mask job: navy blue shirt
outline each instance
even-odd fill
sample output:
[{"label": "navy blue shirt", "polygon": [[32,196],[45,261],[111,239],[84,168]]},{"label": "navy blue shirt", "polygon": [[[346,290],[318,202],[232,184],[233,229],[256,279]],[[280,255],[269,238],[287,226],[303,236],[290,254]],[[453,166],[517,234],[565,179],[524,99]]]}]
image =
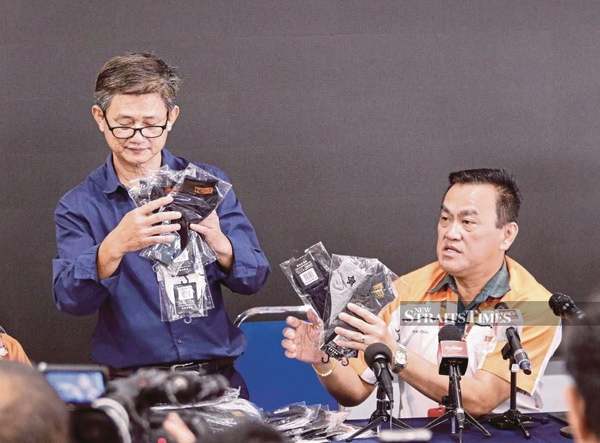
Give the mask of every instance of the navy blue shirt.
[{"label": "navy blue shirt", "polygon": [[[226,274],[216,262],[205,267],[215,308],[208,311],[208,316],[193,318],[189,325],[182,320],[170,322],[161,321],[158,282],[150,261],[139,256],[139,251],[126,254],[116,272],[110,278],[99,280],[97,273],[96,257],[99,245],[129,211],[133,210],[136,206],[118,179],[110,155],[105,164],[94,171],[80,184],[62,197],[55,210],[55,218],[58,253],[53,262],[53,288],[55,302],[59,310],[77,315],[99,314],[92,342],[92,357],[96,362],[118,368],[239,356],[245,348],[245,340],[241,331],[232,325],[225,311],[221,291],[222,284],[234,292],[242,294],[253,294],[263,286],[270,271],[268,262],[260,247],[254,229],[244,213],[232,188],[217,209],[222,232],[231,240],[234,256],[232,269]],[[185,169],[189,162],[162,149],[162,164],[177,170]],[[193,163],[215,176],[230,182],[227,176],[217,167],[200,163]]]}]

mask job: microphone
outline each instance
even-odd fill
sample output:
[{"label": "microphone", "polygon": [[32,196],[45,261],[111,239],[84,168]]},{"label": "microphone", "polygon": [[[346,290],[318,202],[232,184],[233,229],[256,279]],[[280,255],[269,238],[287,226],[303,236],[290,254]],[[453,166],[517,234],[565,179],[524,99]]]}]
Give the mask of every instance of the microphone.
[{"label": "microphone", "polygon": [[559,293],[553,293],[550,298],[548,303],[550,307],[555,315],[561,317],[565,317],[571,319],[581,320],[585,318],[585,313],[580,309],[577,306],[571,297],[565,294]]},{"label": "microphone", "polygon": [[392,377],[389,366],[392,360],[392,353],[388,346],[381,342],[377,343],[373,343],[366,348],[364,354],[366,363],[373,371],[377,379],[382,386],[389,400],[392,401],[393,395]]},{"label": "microphone", "polygon": [[465,374],[468,364],[468,357],[467,344],[462,339],[462,334],[459,328],[453,325],[449,324],[442,327],[438,333],[439,345],[438,349],[439,375],[450,375],[450,367],[454,365],[459,371],[461,376]]},{"label": "microphone", "polygon": [[462,332],[457,326],[449,324],[442,327],[438,333],[439,345],[438,351],[439,367],[439,375],[449,375],[449,397],[452,399],[450,404],[453,408],[454,416],[457,422],[459,430],[459,441],[462,441],[462,430],[464,427],[465,417],[465,413],[462,402],[462,395],[460,387],[460,376],[465,374],[468,364],[468,354],[466,342],[462,340]]},{"label": "microphone", "polygon": [[[496,305],[494,309],[502,311],[510,316],[510,321],[504,331],[504,335],[500,334],[504,326],[496,332],[496,336],[500,335],[500,338],[505,337],[509,345],[515,362],[526,375],[530,375],[532,373],[531,368],[531,363],[525,350],[524,350],[520,341],[520,337],[518,332],[513,325],[519,326],[519,320],[522,324],[522,317],[519,310],[509,309],[505,302],[501,302]],[[519,313],[516,321],[513,321],[515,312]]]},{"label": "microphone", "polygon": [[497,304],[493,313],[493,325],[496,338],[498,342],[507,341],[507,336],[506,332],[509,327],[515,329],[519,336],[522,332],[523,318],[521,311],[517,309],[509,309],[506,303],[502,302]]}]

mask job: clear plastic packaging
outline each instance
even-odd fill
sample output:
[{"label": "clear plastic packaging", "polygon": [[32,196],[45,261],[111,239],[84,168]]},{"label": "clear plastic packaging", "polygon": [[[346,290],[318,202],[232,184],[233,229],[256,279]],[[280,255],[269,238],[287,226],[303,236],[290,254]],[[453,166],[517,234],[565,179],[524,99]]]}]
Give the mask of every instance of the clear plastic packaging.
[{"label": "clear plastic packaging", "polygon": [[379,313],[384,306],[394,300],[396,296],[393,281],[398,277],[377,259],[338,255],[330,256],[323,244],[320,242],[306,249],[303,255],[291,258],[280,265],[289,282],[304,304],[314,309],[323,324],[324,332],[321,338],[321,349],[331,357],[344,361],[357,356],[357,350],[343,348],[337,343],[338,339],[334,331],[335,327],[339,326],[352,330],[356,329],[338,319],[338,315],[346,309],[348,303],[354,303],[375,314]]},{"label": "clear plastic packaging", "polygon": [[394,300],[396,296],[393,281],[398,277],[377,259],[339,255],[333,254],[331,263],[330,288],[331,308],[329,319],[324,325],[324,339],[322,349],[329,355],[336,358],[352,358],[357,356],[357,350],[343,348],[337,344],[337,336],[334,331],[337,326],[352,330],[357,330],[337,317],[342,311],[354,315],[346,309],[348,303],[356,304],[377,315],[383,307]]},{"label": "clear plastic packaging", "polygon": [[275,411],[264,414],[265,422],[273,427],[285,436],[293,441],[321,441],[348,431],[348,429],[343,423],[349,413],[348,411],[329,411],[327,407],[319,404],[307,406],[304,402],[299,402],[279,409]]},{"label": "clear plastic packaging", "polygon": [[313,308],[321,320],[325,321],[329,318],[330,310],[329,282],[331,257],[321,242],[319,242],[306,249],[304,254],[298,257],[293,257],[286,261],[280,264],[280,266],[294,290],[305,304]]},{"label": "clear plastic packaging", "polygon": [[161,311],[161,320],[167,322],[183,319],[189,323],[193,317],[206,317],[210,309],[214,308],[214,304],[203,268],[201,266],[197,272],[172,276],[169,272],[167,268],[160,264],[155,264],[154,268],[156,272],[159,286],[159,292]]},{"label": "clear plastic packaging", "polygon": [[146,204],[155,199],[169,195],[173,196],[173,202],[159,209],[159,211],[179,211],[183,215],[177,222],[182,226],[175,234],[172,242],[168,244],[157,244],[144,249],[140,252],[141,256],[154,262],[153,268],[157,275],[162,321],[172,321],[183,319],[189,322],[193,317],[206,317],[210,309],[215,307],[206,278],[204,266],[216,260],[216,255],[198,233],[190,229],[190,223],[199,223],[217,208],[231,187],[229,183],[219,179],[206,171],[190,163],[184,170],[172,170],[165,166],[144,177],[132,181],[128,190],[130,196],[138,207]]},{"label": "clear plastic packaging", "polygon": [[277,430],[289,436],[294,431],[302,430],[312,422],[318,416],[321,405],[308,406],[303,402],[298,402],[278,409],[274,411],[265,413],[265,422],[273,427]]},{"label": "clear plastic packaging", "polygon": [[220,179],[200,168],[190,163],[184,170],[172,170],[165,166],[147,176],[132,181],[128,190],[130,196],[138,207],[158,198],[172,194],[174,201],[170,204],[163,207],[158,211],[179,211],[183,215],[178,221],[182,226],[175,234],[175,238],[171,243],[154,245],[144,249],[139,253],[145,258],[169,266],[185,251],[190,249],[189,245],[195,243],[200,254],[196,257],[204,264],[210,263],[216,259],[215,254],[199,235],[190,229],[189,224],[200,222],[216,209],[231,188],[231,184]]}]

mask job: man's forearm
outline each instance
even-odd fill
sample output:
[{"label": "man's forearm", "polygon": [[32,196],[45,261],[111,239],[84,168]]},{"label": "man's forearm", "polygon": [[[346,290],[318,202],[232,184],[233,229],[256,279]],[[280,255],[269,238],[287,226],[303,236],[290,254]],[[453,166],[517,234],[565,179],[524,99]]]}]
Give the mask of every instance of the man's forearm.
[{"label": "man's forearm", "polygon": [[414,352],[408,351],[407,361],[407,365],[400,373],[400,377],[409,384],[423,394],[435,401],[440,402],[443,396],[448,395],[448,377],[439,375],[437,366],[426,360]]},{"label": "man's forearm", "polygon": [[344,406],[354,406],[359,404],[367,398],[373,390],[373,386],[363,381],[354,370],[349,366],[344,366],[332,358],[328,363],[321,363],[313,365],[321,382],[327,390],[338,402]]}]

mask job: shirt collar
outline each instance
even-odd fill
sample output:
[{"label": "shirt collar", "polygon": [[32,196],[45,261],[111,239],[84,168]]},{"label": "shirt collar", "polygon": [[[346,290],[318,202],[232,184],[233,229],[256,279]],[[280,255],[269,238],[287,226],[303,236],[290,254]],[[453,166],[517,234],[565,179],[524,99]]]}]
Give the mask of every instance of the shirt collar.
[{"label": "shirt collar", "polygon": [[[104,169],[105,173],[103,179],[103,192],[106,194],[110,194],[115,192],[120,188],[125,189],[125,188],[118,178],[113,164],[112,151],[105,160]],[[161,166],[167,165],[172,169],[181,169],[181,166],[177,160],[177,158],[164,147],[161,152]]]},{"label": "shirt collar", "polygon": [[[490,298],[500,298],[506,294],[510,289],[510,277],[506,263],[504,260],[502,267],[498,271],[486,284],[481,291],[464,309],[469,310],[474,309]],[[457,294],[458,292],[454,277],[449,274],[447,274],[435,287],[427,292],[432,293],[439,292],[446,287],[447,287]],[[462,305],[462,302],[459,297],[459,304]]]}]

